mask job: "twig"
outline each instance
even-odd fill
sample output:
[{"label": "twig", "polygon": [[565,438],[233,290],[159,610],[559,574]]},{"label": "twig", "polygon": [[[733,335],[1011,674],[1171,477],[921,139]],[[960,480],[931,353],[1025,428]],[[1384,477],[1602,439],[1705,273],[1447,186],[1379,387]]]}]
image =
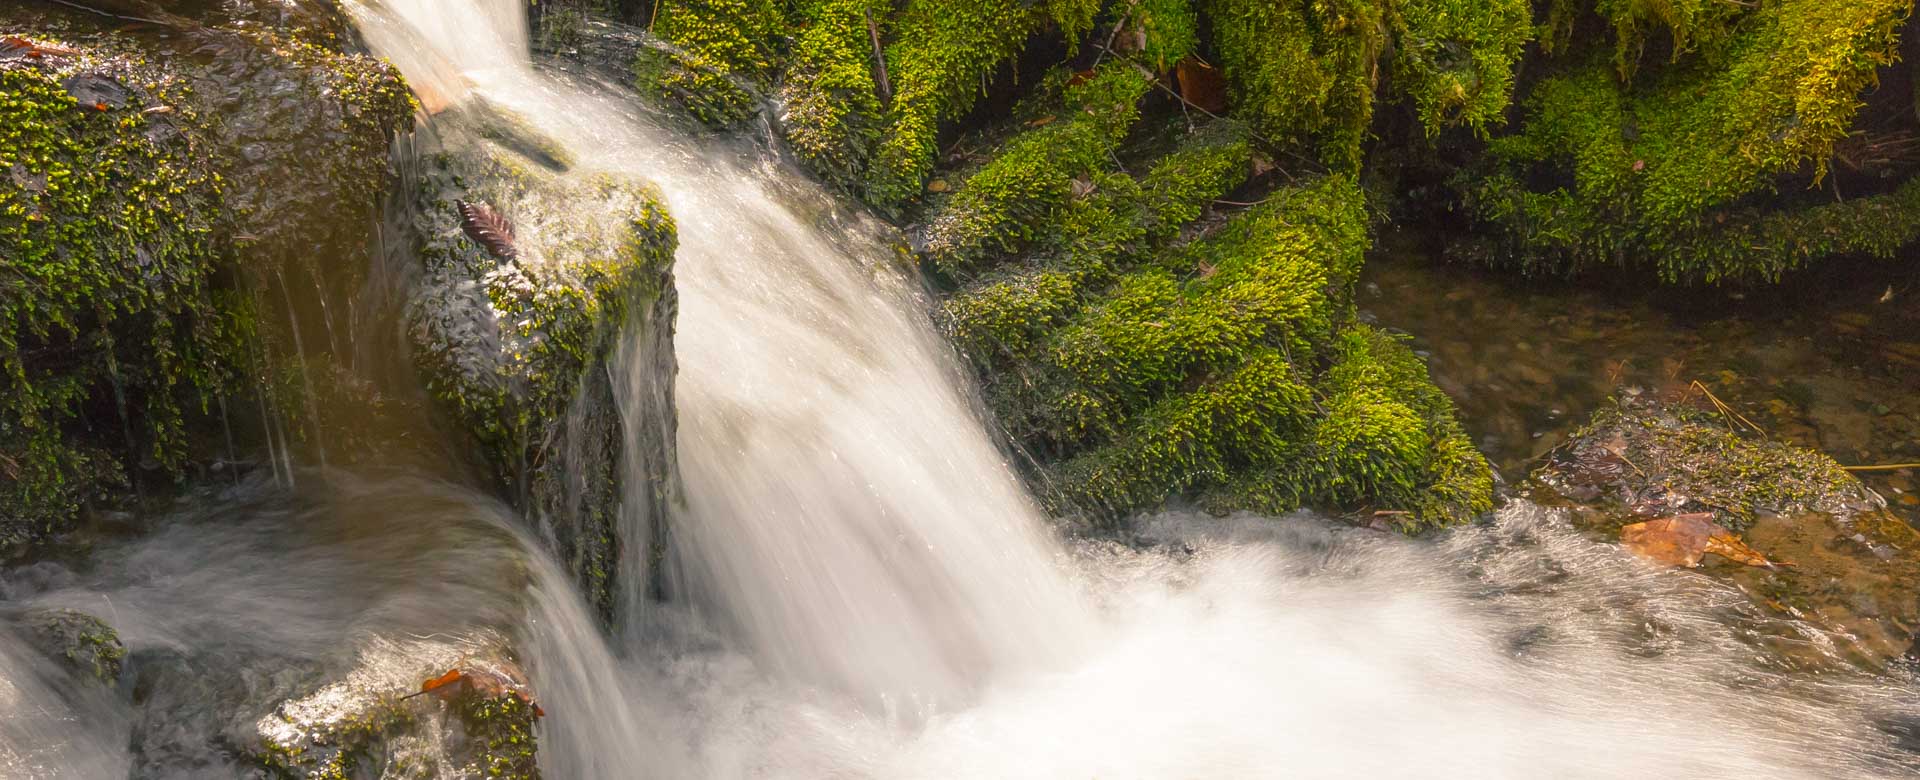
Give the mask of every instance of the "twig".
[{"label": "twig", "polygon": [[1132,12],[1137,8],[1137,1],[1129,3],[1126,13],[1118,19],[1093,63],[1094,68],[1098,67],[1117,39],[1118,34],[1129,20]]},{"label": "twig", "polygon": [[118,14],[98,9],[70,0],[47,0],[56,4],[106,17],[152,24],[165,25],[166,22],[149,18]]},{"label": "twig", "polygon": [[665,4],[666,0],[654,0],[650,13],[647,29],[650,33],[653,29],[661,6]]},{"label": "twig", "polygon": [[891,87],[879,32],[870,12],[863,9],[863,14],[873,49],[879,82],[878,86],[884,100],[891,102]]},{"label": "twig", "polygon": [[1845,470],[1851,472],[1863,472],[1892,471],[1908,469],[1920,469],[1920,462],[1913,463],[1902,463],[1846,466],[1841,466]]},{"label": "twig", "polygon": [[1723,402],[1698,380],[1693,380],[1690,385],[1690,389],[1697,389],[1705,395],[1723,415],[1727,417],[1730,429],[1738,429],[1732,422],[1736,419],[1750,428],[1755,432],[1760,434],[1762,438],[1768,438],[1764,429],[1743,416]]}]

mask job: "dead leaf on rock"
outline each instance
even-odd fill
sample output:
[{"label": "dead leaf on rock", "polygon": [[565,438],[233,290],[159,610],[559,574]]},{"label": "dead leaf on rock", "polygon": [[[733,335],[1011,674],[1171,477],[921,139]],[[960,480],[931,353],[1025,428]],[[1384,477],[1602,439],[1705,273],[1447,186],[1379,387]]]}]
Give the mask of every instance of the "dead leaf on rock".
[{"label": "dead leaf on rock", "polygon": [[524,683],[507,672],[481,667],[451,669],[439,676],[423,681],[418,692],[407,697],[429,694],[444,701],[451,699],[468,689],[487,698],[512,695],[530,706],[536,717],[544,717],[544,711],[533,697]]},{"label": "dead leaf on rock", "polygon": [[1711,512],[1681,514],[1625,526],[1621,530],[1621,543],[1630,551],[1644,558],[1672,566],[1697,567],[1705,553],[1713,553],[1742,564],[1772,568],[1789,564],[1773,562],[1748,546],[1734,533],[1713,522]]},{"label": "dead leaf on rock", "polygon": [[510,222],[484,203],[455,200],[460,219],[460,225],[466,235],[495,256],[510,261],[517,256],[514,231]]}]

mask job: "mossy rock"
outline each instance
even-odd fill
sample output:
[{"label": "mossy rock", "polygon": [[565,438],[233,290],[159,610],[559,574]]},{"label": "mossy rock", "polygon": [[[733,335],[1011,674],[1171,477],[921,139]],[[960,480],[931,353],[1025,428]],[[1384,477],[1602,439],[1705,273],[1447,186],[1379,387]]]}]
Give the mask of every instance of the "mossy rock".
[{"label": "mossy rock", "polygon": [[[623,446],[621,410],[616,407],[614,371],[650,371],[669,384],[673,367],[670,345],[676,302],[670,275],[676,239],[673,222],[648,184],[605,174],[560,175],[518,156],[512,144],[491,143],[450,115],[442,133],[466,139],[447,147],[474,152],[430,151],[411,210],[424,271],[407,307],[414,361],[430,394],[463,435],[473,437],[503,492],[557,545],[556,555],[576,574],[586,598],[604,615],[611,615],[622,548],[652,541],[619,539]],[[655,454],[641,470],[658,502],[665,501],[672,435],[670,395],[645,419],[630,420]],[[488,207],[513,223],[512,256],[497,256],[462,232],[461,201]],[[634,339],[620,355],[623,334]],[[637,359],[645,368],[616,362]]]},{"label": "mossy rock", "polygon": [[1817,667],[1830,661],[1833,650],[1850,662],[1876,669],[1907,652],[1920,628],[1920,533],[1887,510],[1884,501],[1827,455],[1765,438],[1715,411],[1682,404],[1668,404],[1635,393],[1603,408],[1531,477],[1528,492],[1537,502],[1566,508],[1575,524],[1602,539],[1616,541],[1625,525],[1691,512],[1705,512],[1764,556],[1789,565],[1773,568],[1750,566],[1709,555],[1700,570],[1738,585],[1761,609],[1803,621],[1824,632],[1825,651],[1799,636],[1768,644],[1784,663]]},{"label": "mossy rock", "polygon": [[[1911,186],[1877,182],[1848,201],[1820,197],[1819,189],[1864,103],[1860,97],[1898,56],[1897,28],[1912,11],[1912,0],[1791,0],[1749,7],[1724,4],[1601,2],[1594,7],[1616,30],[1618,48],[1555,46],[1563,62],[1531,88],[1520,131],[1494,140],[1482,165],[1467,168],[1457,179],[1466,208],[1491,228],[1497,240],[1475,254],[1487,262],[1538,272],[1562,273],[1609,265],[1652,269],[1663,281],[1767,283],[1833,256],[1866,255],[1888,258],[1920,236],[1920,207]],[[1648,27],[1670,27],[1673,61],[1651,71],[1639,63]],[[1569,26],[1582,17],[1579,4],[1565,3]]]},{"label": "mossy rock", "polygon": [[376,777],[392,780],[460,777],[538,780],[536,723],[541,714],[524,676],[496,637],[474,636],[466,656],[433,653],[431,658],[372,660],[341,678],[280,702],[271,713],[259,719],[238,745],[254,766],[273,777],[338,779]]},{"label": "mossy rock", "polygon": [[1604,504],[1622,510],[1622,523],[1699,511],[1715,512],[1732,531],[1744,531],[1760,516],[1820,513],[1844,517],[1886,508],[1882,500],[1826,455],[1780,442],[1740,436],[1732,426],[1745,424],[1689,406],[1663,404],[1642,395],[1628,395],[1601,409],[1533,477],[1567,499],[1583,504]]},{"label": "mossy rock", "polygon": [[863,194],[863,178],[881,136],[883,108],[870,43],[868,19],[884,18],[884,9],[872,0],[811,0],[800,4],[801,21],[791,61],[779,93],[782,110],[779,122],[789,145],[802,165],[838,190],[855,195]]},{"label": "mossy rock", "polygon": [[22,634],[33,647],[80,678],[113,687],[119,679],[126,650],[115,630],[97,617],[72,609],[31,609],[19,616],[17,622]]},{"label": "mossy rock", "polygon": [[1252,174],[1253,155],[1244,126],[1224,120],[1185,134],[1132,165],[1139,177],[1116,170],[1112,161],[1136,120],[1132,107],[1148,87],[1142,75],[1124,63],[1065,90],[1052,120],[1016,133],[932,210],[922,256],[941,278],[961,282],[937,315],[983,376],[986,397],[1001,425],[1035,461],[1035,484],[1053,511],[1100,523],[1183,498],[1217,511],[1370,508],[1387,522],[1410,530],[1461,522],[1491,508],[1492,476],[1418,358],[1398,339],[1357,322],[1350,295],[1369,242],[1368,219],[1359,189],[1350,177],[1328,176],[1274,189],[1254,207],[1190,233],[1190,224]]},{"label": "mossy rock", "polygon": [[387,174],[386,152],[392,135],[411,124],[412,100],[391,66],[316,43],[324,34],[274,31],[249,22],[215,27],[172,16],[160,33],[102,31],[98,17],[55,7],[0,10],[0,32],[32,40],[34,49],[0,59],[0,98],[11,121],[0,132],[0,164],[15,185],[0,193],[0,252],[14,272],[0,278],[0,443],[0,539],[7,555],[72,528],[84,504],[131,483],[126,476],[147,470],[170,482],[212,447],[193,431],[231,395],[259,392],[271,368],[259,359],[263,338],[284,337],[277,320],[258,317],[260,293],[267,279],[307,281],[334,290],[356,288],[363,263],[324,264],[314,258],[349,256],[368,233]]}]

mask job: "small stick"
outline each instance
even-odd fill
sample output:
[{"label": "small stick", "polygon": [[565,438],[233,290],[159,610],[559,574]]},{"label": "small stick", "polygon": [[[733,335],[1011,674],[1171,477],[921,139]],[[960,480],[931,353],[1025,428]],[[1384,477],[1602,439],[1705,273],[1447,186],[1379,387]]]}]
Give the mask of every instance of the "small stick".
[{"label": "small stick", "polygon": [[1903,463],[1849,466],[1841,466],[1845,470],[1851,472],[1862,472],[1891,471],[1909,469],[1920,469],[1920,462],[1914,463]]},{"label": "small stick", "polygon": [[883,50],[879,33],[870,11],[863,9],[863,14],[873,49],[879,82],[878,86],[884,100],[891,102],[892,92]]}]

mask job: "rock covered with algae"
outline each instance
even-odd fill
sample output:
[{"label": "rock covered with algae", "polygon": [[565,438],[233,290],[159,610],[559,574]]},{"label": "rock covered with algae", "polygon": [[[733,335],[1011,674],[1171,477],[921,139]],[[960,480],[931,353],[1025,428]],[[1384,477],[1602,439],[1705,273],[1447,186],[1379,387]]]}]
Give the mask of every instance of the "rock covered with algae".
[{"label": "rock covered with algae", "polygon": [[83,679],[111,686],[116,684],[120,676],[126,649],[115,630],[104,621],[88,613],[66,608],[36,608],[24,612],[14,620],[23,635],[34,648]]},{"label": "rock covered with algae", "polygon": [[[676,241],[674,223],[649,185],[613,174],[561,174],[516,151],[527,144],[491,141],[474,127],[507,127],[447,115],[439,130],[462,139],[423,156],[410,216],[423,270],[407,306],[407,323],[415,364],[430,394],[463,435],[472,437],[497,482],[556,546],[556,555],[575,573],[590,603],[611,615],[620,557],[647,549],[654,541],[620,538],[623,482],[654,509],[627,507],[664,516],[672,436],[670,388],[673,365],[671,339],[676,303],[670,270]],[[512,232],[509,246],[477,241],[463,225],[463,208],[494,213]],[[655,389],[634,391],[640,408],[620,410],[615,389],[638,382]],[[622,421],[625,416],[637,440],[634,455],[646,463],[627,463]]]},{"label": "rock covered with algae", "polygon": [[1619,539],[1622,527],[1677,515],[1699,515],[1738,535],[1746,545],[1780,566],[1751,566],[1729,558],[1708,556],[1701,571],[1734,582],[1763,610],[1804,621],[1824,632],[1810,645],[1804,637],[1769,644],[1795,664],[1827,652],[1873,669],[1907,652],[1920,628],[1920,533],[1888,511],[1884,500],[1825,454],[1769,439],[1737,418],[1702,404],[1665,403],[1641,394],[1631,394],[1602,409],[1532,476],[1530,495],[1543,504],[1566,507],[1575,524],[1606,540]]}]

